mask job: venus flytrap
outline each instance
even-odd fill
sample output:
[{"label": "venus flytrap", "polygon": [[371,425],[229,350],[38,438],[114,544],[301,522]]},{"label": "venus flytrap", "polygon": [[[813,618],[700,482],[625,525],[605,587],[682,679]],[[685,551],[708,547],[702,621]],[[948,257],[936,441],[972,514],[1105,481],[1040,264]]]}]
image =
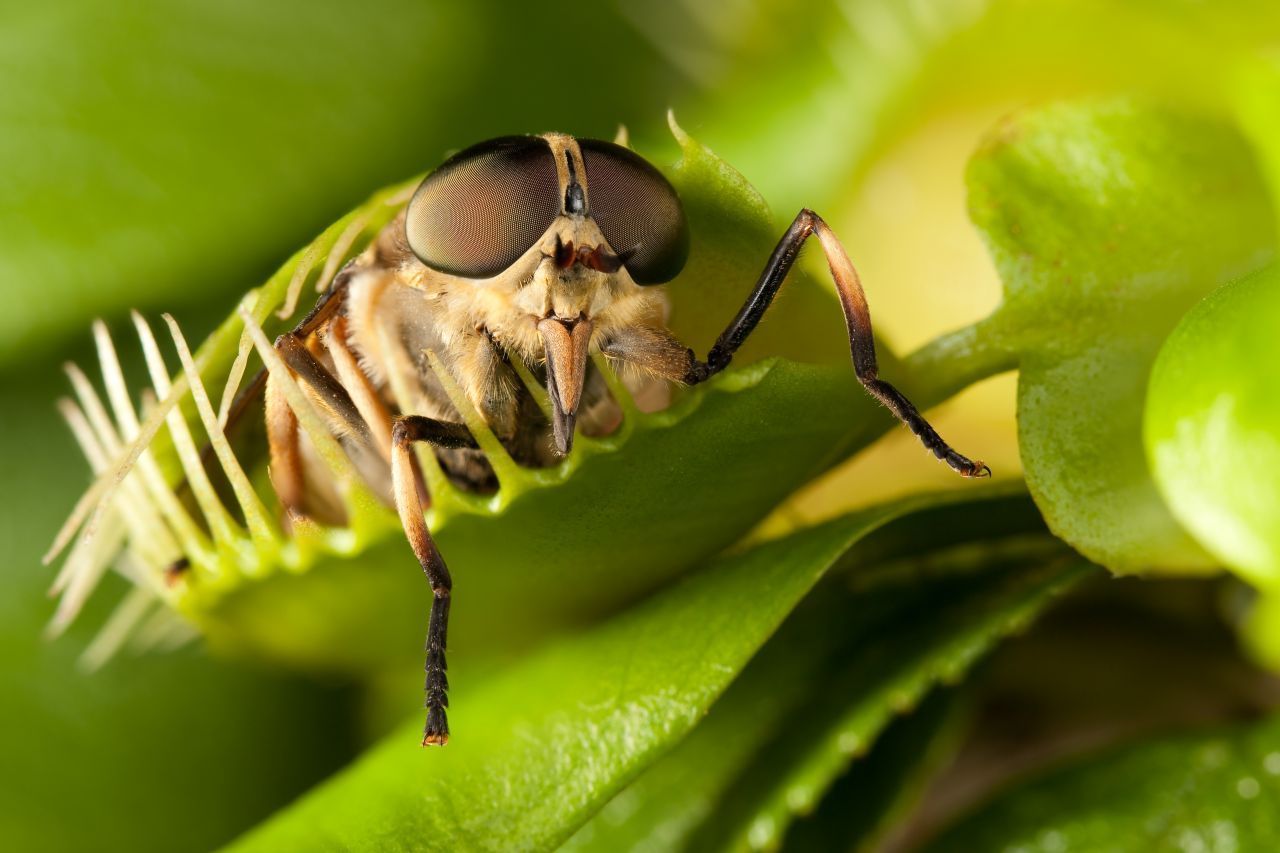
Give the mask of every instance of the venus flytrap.
[{"label": "venus flytrap", "polygon": [[[501,462],[505,455],[475,416],[471,425],[499,464],[499,490],[488,497],[463,493],[448,482],[426,454],[419,454],[434,497],[428,518],[443,547],[463,565],[498,567],[466,577],[470,601],[459,599],[457,646],[483,648],[520,638],[523,644],[558,622],[583,618],[653,588],[691,562],[731,544],[793,489],[884,430],[888,422],[856,388],[839,334],[786,334],[786,329],[839,327],[839,310],[829,292],[797,274],[738,370],[685,394],[663,411],[641,413],[605,361],[598,361],[624,412],[624,424],[613,435],[583,440],[561,465],[536,471]],[[80,528],[78,550],[94,542],[94,517],[116,502],[116,491],[139,492],[135,479],[153,467],[138,460],[154,457],[169,490],[184,481],[202,520],[193,528],[176,513],[141,502],[161,543],[172,527],[182,544],[150,555],[150,573],[170,583],[163,596],[217,644],[305,667],[358,673],[410,659],[419,643],[421,580],[406,562],[393,515],[362,486],[345,456],[304,406],[299,421],[338,479],[347,522],[334,528],[299,519],[282,529],[274,496],[266,490],[262,456],[239,457],[231,442],[214,441],[212,460],[199,460],[193,426],[207,438],[227,424],[256,353],[296,405],[306,404],[270,346],[271,334],[291,324],[310,285],[323,291],[349,257],[359,252],[403,204],[413,183],[390,187],[332,226],[253,294],[195,355],[173,323],[169,329],[185,371],[172,382],[148,325],[137,323],[157,399],[131,445],[120,449],[58,538],[59,548]],[[767,208],[742,177],[671,123],[683,155],[671,175],[689,209],[694,249],[689,265],[670,286],[674,329],[698,347],[718,329],[726,309],[747,291],[775,236]],[[769,361],[750,364],[749,353],[772,350],[842,364],[816,367]],[[229,505],[203,468],[213,460],[232,486]],[[526,606],[531,596],[550,587],[566,591],[538,613]],[[591,523],[551,537],[551,518],[591,518]],[[116,551],[97,548],[91,571],[78,571],[85,580],[99,576]],[[824,400],[824,419],[798,417],[811,400]],[[292,627],[271,616],[273,612],[305,613],[315,610]],[[136,529],[125,552],[154,546]],[[122,382],[112,379],[113,398],[128,398]],[[679,536],[652,537],[652,529],[679,530]]]}]

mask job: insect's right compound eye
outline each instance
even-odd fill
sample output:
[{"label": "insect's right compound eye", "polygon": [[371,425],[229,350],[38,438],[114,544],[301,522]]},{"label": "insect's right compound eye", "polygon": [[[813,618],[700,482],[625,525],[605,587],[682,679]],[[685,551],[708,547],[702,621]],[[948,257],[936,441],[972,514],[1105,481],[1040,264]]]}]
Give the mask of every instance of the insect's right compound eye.
[{"label": "insect's right compound eye", "polygon": [[549,144],[540,137],[515,136],[482,142],[453,156],[424,179],[409,204],[406,216],[406,235],[410,249],[428,268],[468,278],[489,278],[507,269],[539,240],[559,214],[561,203],[556,165]]}]

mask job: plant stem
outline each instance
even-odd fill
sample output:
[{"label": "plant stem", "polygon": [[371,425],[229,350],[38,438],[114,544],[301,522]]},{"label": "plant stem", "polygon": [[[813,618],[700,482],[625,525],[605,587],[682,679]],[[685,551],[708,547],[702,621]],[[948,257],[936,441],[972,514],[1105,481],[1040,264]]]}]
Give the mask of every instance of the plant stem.
[{"label": "plant stem", "polygon": [[973,324],[939,336],[903,360],[904,373],[910,377],[909,386],[917,405],[923,410],[938,404],[978,381],[1017,368],[1018,353],[1006,345],[995,321],[997,314]]}]

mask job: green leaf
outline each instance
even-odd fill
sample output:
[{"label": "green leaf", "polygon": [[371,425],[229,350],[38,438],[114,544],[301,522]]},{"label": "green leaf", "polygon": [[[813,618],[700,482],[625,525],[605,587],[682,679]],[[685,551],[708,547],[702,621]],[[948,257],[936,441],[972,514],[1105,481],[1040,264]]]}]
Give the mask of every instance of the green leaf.
[{"label": "green leaf", "polygon": [[883,848],[885,838],[908,816],[934,775],[952,759],[971,717],[967,699],[952,690],[940,690],[927,695],[920,708],[892,722],[865,757],[854,763],[829,789],[813,813],[799,817],[783,839],[782,851],[848,850],[872,852]]},{"label": "green leaf", "polygon": [[1275,331],[1280,328],[1280,269],[1270,268],[1219,289],[1189,311],[1166,341],[1152,371],[1146,409],[1145,436],[1155,478],[1175,515],[1215,556],[1255,586],[1280,588],[1280,439],[1280,352]]},{"label": "green leaf", "polygon": [[1155,352],[1184,311],[1220,283],[1260,266],[1272,255],[1275,240],[1273,213],[1247,147],[1234,129],[1220,122],[1140,102],[1109,100],[1060,105],[1020,115],[996,129],[969,167],[971,215],[988,242],[1005,286],[1005,304],[977,329],[982,346],[1017,354],[1019,441],[1028,484],[1052,530],[1090,558],[1122,573],[1158,568],[1173,571],[1203,570],[1213,563],[1181,529],[1163,503],[1150,476],[1141,444],[1142,401]]},{"label": "green leaf", "polygon": [[[1025,499],[1002,498],[917,513],[880,531],[845,560],[858,568],[857,573],[830,578],[820,592],[806,600],[689,737],[618,796],[571,841],[569,849],[602,851],[632,849],[740,849],[776,846],[797,814],[809,811],[840,774],[858,772],[858,762],[895,717],[910,710],[939,682],[955,683],[1008,632],[1025,627],[1039,610],[1084,574],[1077,558],[1062,559],[1067,549],[1049,538],[1013,539],[1003,545],[983,536],[994,531],[982,522],[1024,517],[1025,530],[1039,529],[1039,518],[1021,508]],[[891,547],[901,532],[909,557],[880,566],[866,566],[867,545]],[[943,528],[975,540],[929,557],[921,543]]]},{"label": "green leaf", "polygon": [[1275,340],[1280,325],[1280,272],[1273,266],[1245,279],[1223,286],[1190,310],[1164,344],[1152,372],[1146,410],[1145,441],[1156,481],[1174,514],[1210,553],[1262,592],[1265,600],[1252,606],[1245,625],[1246,636],[1261,659],[1280,668],[1280,622],[1275,613],[1280,600],[1280,466],[1280,406],[1275,393],[1280,384],[1280,351]]},{"label": "green leaf", "polygon": [[819,526],[720,561],[605,624],[551,645],[482,684],[458,680],[452,705],[457,723],[454,740],[442,751],[418,749],[420,720],[408,722],[343,773],[235,845],[236,850],[325,849],[524,849],[549,847],[563,840],[647,765],[687,733],[820,576],[860,537],[902,513],[946,498],[927,498],[876,509]]},{"label": "green leaf", "polygon": [[1009,793],[947,833],[930,851],[1002,850],[1176,851],[1195,850],[1271,850],[1280,832],[1280,718],[1273,717],[1258,723],[1206,733],[1168,737],[1134,745],[1061,772]]},{"label": "green leaf", "polygon": [[[857,772],[853,759],[864,754],[896,716],[911,711],[939,682],[955,684],[1005,637],[1026,627],[1053,599],[1088,572],[1082,561],[1053,541],[1011,543],[1011,553],[1002,555],[998,544],[979,543],[957,555],[941,555],[936,563],[924,560],[924,578],[909,571],[910,588],[877,589],[854,599],[844,617],[853,624],[844,661],[761,747],[758,758],[727,790],[720,808],[691,840],[689,850],[742,850],[774,847],[798,815],[812,810],[821,796],[844,772]],[[931,571],[960,571],[960,576],[929,578]]]}]

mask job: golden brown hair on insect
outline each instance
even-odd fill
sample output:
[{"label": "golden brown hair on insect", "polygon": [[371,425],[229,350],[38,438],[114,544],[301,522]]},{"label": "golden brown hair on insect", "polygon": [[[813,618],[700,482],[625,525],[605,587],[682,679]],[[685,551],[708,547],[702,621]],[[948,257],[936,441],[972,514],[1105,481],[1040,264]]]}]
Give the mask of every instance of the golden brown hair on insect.
[{"label": "golden brown hair on insect", "polygon": [[[395,510],[432,594],[426,645],[426,745],[448,742],[447,628],[454,581],[424,519],[431,499],[417,452],[424,446],[449,481],[476,492],[493,489],[500,457],[523,466],[549,466],[571,451],[576,430],[597,431],[616,421],[606,384],[591,356],[601,356],[643,385],[698,384],[723,371],[766,312],[809,236],[816,236],[829,265],[842,306],[856,379],[941,460],[964,477],[988,476],[989,469],[953,450],[896,387],[879,378],[869,311],[856,271],[833,232],[815,212],[802,209],[780,240],[751,292],[703,360],[666,329],[667,302],[662,287],[681,271],[689,251],[689,232],[679,197],[664,175],[638,155],[618,143],[550,134],[498,138],[462,150],[429,174],[367,249],[339,270],[333,262],[331,283],[297,327],[269,342],[246,305],[240,310],[248,331],[237,363],[241,371],[252,346],[265,362],[265,382],[250,383],[251,392],[262,393],[271,483],[294,525],[343,521],[343,493],[353,479]],[[201,417],[249,532],[270,549],[279,536],[239,467],[225,437],[251,394],[231,401],[238,371],[216,411],[177,326],[169,324]],[[184,465],[192,500],[205,509],[210,523],[188,537],[204,548],[223,538],[224,511],[209,506],[211,486],[198,466]],[[186,461],[192,456],[180,414],[165,414]],[[159,399],[168,400],[168,378],[148,355]],[[158,543],[155,559],[176,567],[177,543]],[[151,334],[140,322],[144,345]]]}]

